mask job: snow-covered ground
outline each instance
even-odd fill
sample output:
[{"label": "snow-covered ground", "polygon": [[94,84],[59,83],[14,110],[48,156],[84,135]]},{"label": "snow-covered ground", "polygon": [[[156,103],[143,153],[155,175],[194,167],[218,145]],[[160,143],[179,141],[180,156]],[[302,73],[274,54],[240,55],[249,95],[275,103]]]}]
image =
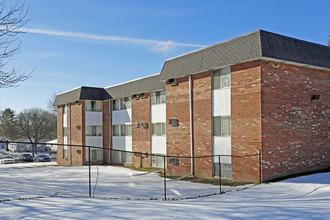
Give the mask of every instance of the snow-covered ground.
[{"label": "snow-covered ground", "polygon": [[[41,219],[45,218],[52,219],[111,219],[115,218],[140,219],[256,219],[330,219],[330,173],[321,173],[287,180],[275,183],[262,184],[242,190],[233,190],[224,194],[196,199],[173,201],[151,200],[132,200],[99,198],[75,198],[69,192],[65,193],[68,188],[58,190],[59,194],[53,197],[47,198],[5,201],[0,203],[0,219]],[[153,198],[156,191],[162,192],[162,186],[157,183],[163,180],[155,174],[133,176],[141,173],[116,167],[111,177],[120,180],[115,184],[123,183],[124,187],[106,185],[106,183],[98,182],[101,192],[95,192],[95,196],[102,196],[102,190],[109,188],[114,188],[118,195],[135,192],[138,197],[150,193],[149,198]],[[170,196],[174,196],[178,193],[186,195],[195,194],[196,189],[203,193],[209,190],[214,191],[213,186],[202,184],[187,183],[179,184],[180,182],[174,181],[172,187],[176,192],[169,191]],[[49,178],[60,177],[68,178],[71,189],[77,188],[78,192],[81,187],[79,180],[75,185],[70,181],[85,173],[83,167],[76,170],[66,170],[71,167],[61,167],[56,177],[50,174]],[[99,175],[109,174],[109,167],[98,166]],[[50,190],[58,186],[58,182],[46,185]],[[64,176],[67,171],[78,173],[73,175]],[[134,182],[127,181],[131,178],[142,178]],[[44,179],[45,173],[39,173],[39,181],[41,175]],[[44,169],[48,167],[38,167],[32,169]],[[44,181],[36,185],[48,184]],[[49,167],[50,171],[57,167]],[[106,190],[104,196],[108,195]],[[2,172],[7,169],[0,169]],[[2,184],[0,195],[3,189]],[[18,170],[27,170],[25,169],[14,169]],[[8,167],[7,170],[13,169]]]},{"label": "snow-covered ground", "polygon": [[[8,200],[26,198],[44,197],[57,195],[66,196],[84,197],[89,195],[89,179],[88,166],[56,166],[55,162],[48,163],[36,163],[14,164],[0,165],[0,184],[1,188],[0,195],[0,200]],[[136,171],[122,167],[110,166],[91,166],[91,194],[96,197],[101,197],[125,199],[164,199],[164,179],[160,177],[158,173],[149,173]],[[184,181],[180,181],[167,179],[166,186],[166,199],[180,199],[190,197],[195,197],[219,193],[219,186],[206,184],[201,184]],[[231,187],[223,186],[221,191],[238,190],[250,186]]]}]

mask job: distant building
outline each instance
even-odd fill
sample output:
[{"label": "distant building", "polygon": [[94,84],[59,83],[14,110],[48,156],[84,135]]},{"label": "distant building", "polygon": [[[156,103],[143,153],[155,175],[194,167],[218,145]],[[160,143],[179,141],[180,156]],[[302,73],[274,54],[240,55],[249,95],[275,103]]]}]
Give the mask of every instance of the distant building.
[{"label": "distant building", "polygon": [[7,149],[7,144],[2,142],[11,142],[11,140],[5,137],[0,137],[0,141],[3,143],[0,143],[0,150],[6,151]]},{"label": "distant building", "polygon": [[[221,176],[235,181],[256,182],[269,180],[293,174],[328,168],[330,164],[329,127],[330,107],[330,47],[284,36],[262,30],[258,30],[199,50],[166,60],[160,74],[147,77],[105,88],[80,87],[57,95],[54,103],[57,107],[57,139],[59,144],[89,145],[112,149],[174,156],[237,155],[261,154],[260,158],[256,156],[249,159],[234,157],[199,159],[168,158],[166,162],[167,175],[180,176],[191,173],[199,177],[211,178],[220,174],[219,165],[221,161]],[[117,163],[127,163],[137,167],[162,167],[164,163],[155,157],[142,158],[140,154],[131,154],[114,150],[110,155],[108,150],[93,149],[90,156],[92,161],[108,164]],[[85,165],[89,157],[87,149],[58,146],[58,164],[67,165]]]},{"label": "distant building", "polygon": [[[20,143],[9,143],[9,150],[13,152],[32,152],[32,145],[29,140],[22,140],[20,141],[16,141]],[[47,147],[46,142],[42,141],[37,145],[37,152],[47,152],[46,147]]]},{"label": "distant building", "polygon": [[53,153],[57,152],[57,144],[56,146],[57,142],[57,139],[56,139],[46,142],[46,151],[49,152]]}]

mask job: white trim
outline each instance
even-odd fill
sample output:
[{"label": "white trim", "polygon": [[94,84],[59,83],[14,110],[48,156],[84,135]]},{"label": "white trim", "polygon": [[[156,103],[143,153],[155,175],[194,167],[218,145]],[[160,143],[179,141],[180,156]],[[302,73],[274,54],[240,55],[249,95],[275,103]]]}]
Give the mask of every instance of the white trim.
[{"label": "white trim", "polygon": [[129,83],[134,82],[136,81],[145,79],[151,77],[156,76],[161,74],[159,73],[157,73],[155,74],[143,77],[128,81],[114,85],[106,87],[103,89],[107,89],[123,85]]},{"label": "white trim", "polygon": [[75,90],[83,87],[84,86],[81,86],[77,87],[73,89],[68,90],[57,94],[58,95],[64,94]]}]

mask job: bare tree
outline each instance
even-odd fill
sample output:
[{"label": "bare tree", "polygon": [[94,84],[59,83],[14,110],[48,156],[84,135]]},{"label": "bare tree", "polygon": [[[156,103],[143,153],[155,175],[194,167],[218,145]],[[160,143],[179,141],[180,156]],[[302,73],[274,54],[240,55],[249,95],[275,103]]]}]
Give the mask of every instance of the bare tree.
[{"label": "bare tree", "polygon": [[55,101],[56,95],[54,92],[53,95],[49,98],[47,102],[47,106],[49,110],[50,111],[55,114],[57,114],[57,107],[53,105],[54,101]]},{"label": "bare tree", "polygon": [[28,21],[27,17],[28,9],[26,9],[24,3],[22,4],[17,3],[13,5],[6,5],[4,0],[0,1],[0,88],[16,87],[18,83],[27,79],[31,76],[31,73],[27,73],[23,71],[19,68],[7,68],[8,63],[15,55],[19,53],[21,46],[21,42],[18,37],[18,34],[22,33],[21,29]]},{"label": "bare tree", "polygon": [[37,143],[39,143],[45,139],[53,139],[56,135],[56,115],[45,110],[38,108],[32,108],[24,110],[18,114],[17,119],[18,127],[20,131],[20,134],[28,139],[32,145],[33,157],[37,147]]}]

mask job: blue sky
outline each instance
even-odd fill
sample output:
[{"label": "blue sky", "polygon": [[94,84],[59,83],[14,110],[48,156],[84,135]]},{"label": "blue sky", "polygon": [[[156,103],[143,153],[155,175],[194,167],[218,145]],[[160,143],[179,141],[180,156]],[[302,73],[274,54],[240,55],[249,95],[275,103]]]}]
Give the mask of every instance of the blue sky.
[{"label": "blue sky", "polygon": [[[21,36],[23,46],[20,52],[10,64],[28,71],[34,70],[32,77],[15,88],[0,89],[0,111],[8,107],[18,112],[26,108],[39,107],[47,110],[47,101],[54,93],[58,93],[82,86],[106,87],[134,79],[154,74],[160,72],[165,60],[188,52],[257,30],[261,29],[321,44],[325,45],[330,34],[330,1],[290,0],[267,1],[263,0],[254,1],[240,0],[227,1],[223,0],[169,0],[165,1],[149,0],[132,1],[128,0],[116,1],[108,0],[26,0],[26,4],[29,8],[30,22],[24,27],[27,33]],[[8,4],[16,1],[6,0]]]}]

